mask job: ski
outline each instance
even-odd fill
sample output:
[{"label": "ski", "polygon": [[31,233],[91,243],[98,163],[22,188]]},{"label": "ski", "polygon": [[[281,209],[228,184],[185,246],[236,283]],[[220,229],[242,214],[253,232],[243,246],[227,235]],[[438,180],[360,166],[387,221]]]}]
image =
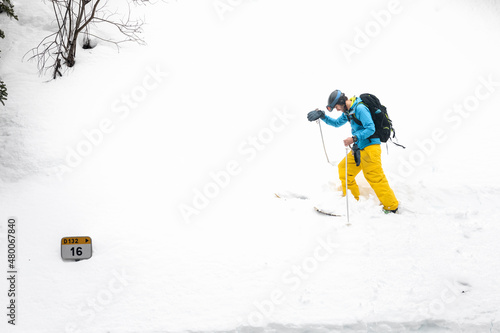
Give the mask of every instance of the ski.
[{"label": "ski", "polygon": [[314,207],[315,211],[321,214],[327,215],[330,216],[338,217],[342,217],[343,215],[332,213],[334,212],[329,212],[324,210],[317,207]]},{"label": "ski", "polygon": [[[289,199],[308,200],[310,199],[307,196],[291,192],[284,192],[280,193],[276,192],[278,193],[274,193],[275,197],[281,199],[285,200]],[[328,211],[322,209],[315,206],[314,205],[314,210],[319,213],[324,215],[336,217],[342,217],[345,215],[338,214]]]},{"label": "ski", "polygon": [[307,196],[291,192],[284,192],[282,193],[274,193],[277,198],[284,199],[295,199],[306,200],[310,199]]}]

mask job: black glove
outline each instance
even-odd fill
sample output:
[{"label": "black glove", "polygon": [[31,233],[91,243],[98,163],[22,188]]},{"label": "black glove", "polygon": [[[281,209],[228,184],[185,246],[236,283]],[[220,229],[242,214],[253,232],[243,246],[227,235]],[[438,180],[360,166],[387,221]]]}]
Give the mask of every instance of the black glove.
[{"label": "black glove", "polygon": [[310,121],[314,121],[320,118],[322,119],[325,118],[325,112],[320,110],[313,110],[315,111],[310,111],[307,115],[307,119]]},{"label": "black glove", "polygon": [[360,156],[360,151],[362,151],[358,148],[357,144],[354,144],[352,148],[352,154],[353,154],[356,165],[357,166],[359,166],[361,161]]}]

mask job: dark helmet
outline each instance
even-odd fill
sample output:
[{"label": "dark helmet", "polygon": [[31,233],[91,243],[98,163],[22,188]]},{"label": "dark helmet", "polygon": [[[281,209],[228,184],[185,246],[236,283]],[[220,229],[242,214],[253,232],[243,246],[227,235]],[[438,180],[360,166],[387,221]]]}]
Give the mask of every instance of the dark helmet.
[{"label": "dark helmet", "polygon": [[339,90],[334,90],[330,95],[328,101],[327,109],[330,111],[333,109],[338,102],[341,96],[343,95],[341,91]]}]

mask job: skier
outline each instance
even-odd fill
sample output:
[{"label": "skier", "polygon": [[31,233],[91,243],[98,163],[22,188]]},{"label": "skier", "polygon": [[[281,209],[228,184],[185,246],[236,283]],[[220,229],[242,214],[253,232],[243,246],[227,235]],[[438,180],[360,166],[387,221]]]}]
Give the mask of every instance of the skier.
[{"label": "skier", "polygon": [[[385,213],[396,213],[398,210],[398,202],[393,191],[390,187],[382,168],[381,159],[381,142],[379,138],[369,138],[375,131],[375,125],[372,119],[369,109],[362,102],[360,98],[354,97],[349,99],[339,90],[335,90],[330,95],[328,101],[327,110],[331,112],[334,109],[343,113],[336,119],[330,117],[323,111],[317,109],[308,113],[307,117],[309,121],[314,121],[320,119],[330,126],[339,127],[350,121],[352,136],[347,138],[343,141],[346,147],[354,144],[347,158],[347,185],[355,199],[359,200],[360,192],[355,180],[356,175],[362,170],[366,179],[376,194],[382,204]],[[345,158],[338,164],[339,177],[342,183],[343,194],[346,195],[346,163]],[[353,120],[354,116],[358,121]]]}]

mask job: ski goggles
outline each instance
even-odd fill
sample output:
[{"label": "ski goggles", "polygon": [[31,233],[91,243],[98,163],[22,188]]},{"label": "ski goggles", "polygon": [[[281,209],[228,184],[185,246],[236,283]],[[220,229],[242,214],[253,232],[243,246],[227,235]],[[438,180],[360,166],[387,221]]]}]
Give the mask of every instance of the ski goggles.
[{"label": "ski goggles", "polygon": [[335,105],[337,104],[333,105],[329,104],[331,105],[327,105],[326,108],[329,112],[330,112],[335,109]]}]

